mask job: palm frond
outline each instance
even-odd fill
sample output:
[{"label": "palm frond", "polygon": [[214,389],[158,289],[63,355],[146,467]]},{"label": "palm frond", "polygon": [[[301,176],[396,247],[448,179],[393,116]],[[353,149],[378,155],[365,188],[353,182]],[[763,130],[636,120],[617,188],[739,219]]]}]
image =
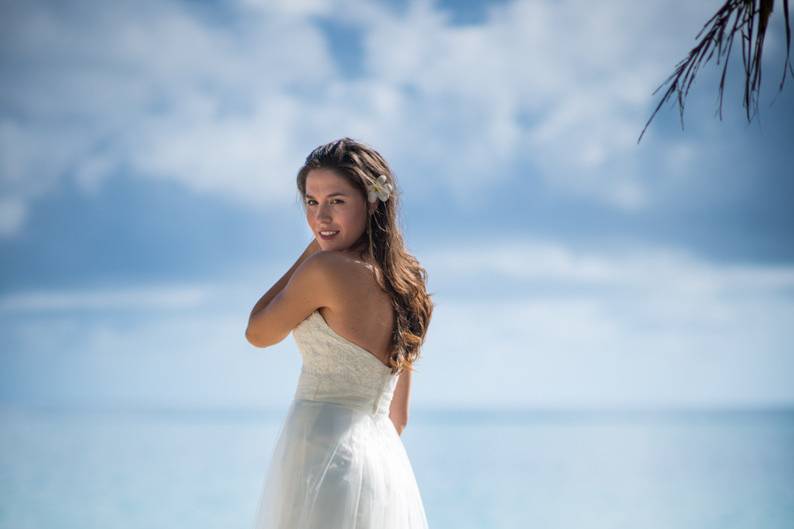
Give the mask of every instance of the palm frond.
[{"label": "palm frond", "polygon": [[[638,139],[639,143],[649,125],[663,104],[676,94],[682,130],[684,126],[683,117],[685,100],[700,66],[710,60],[716,51],[716,61],[718,65],[724,57],[724,63],[719,86],[719,116],[722,121],[723,95],[728,64],[734,38],[737,32],[741,32],[742,54],[745,76],[743,104],[749,123],[758,112],[758,98],[761,80],[761,63],[764,41],[770,16],[773,10],[774,0],[727,0],[706,23],[694,39],[700,39],[695,47],[689,52],[688,56],[677,64],[673,72],[652,94],[656,94],[664,85],[671,83],[667,90],[643,129]],[[785,19],[786,39],[786,56],[783,67],[783,77],[779,86],[779,91],[783,88],[787,72],[794,74],[789,57],[791,34],[788,0],[781,0]]]}]

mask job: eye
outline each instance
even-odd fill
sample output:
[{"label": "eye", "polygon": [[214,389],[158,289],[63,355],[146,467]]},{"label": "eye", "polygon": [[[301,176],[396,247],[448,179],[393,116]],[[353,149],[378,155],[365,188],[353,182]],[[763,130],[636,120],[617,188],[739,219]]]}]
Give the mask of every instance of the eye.
[{"label": "eye", "polygon": [[[306,201],[307,205],[315,205],[312,203],[316,203],[317,202],[313,199],[307,199]],[[340,199],[332,199],[332,203],[338,202],[339,203],[344,203],[344,200]]]}]

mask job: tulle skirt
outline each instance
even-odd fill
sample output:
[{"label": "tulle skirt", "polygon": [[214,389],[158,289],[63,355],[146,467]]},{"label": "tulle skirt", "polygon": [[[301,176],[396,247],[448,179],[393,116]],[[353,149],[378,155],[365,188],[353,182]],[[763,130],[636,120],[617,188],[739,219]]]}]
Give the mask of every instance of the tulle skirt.
[{"label": "tulle skirt", "polygon": [[255,529],[427,529],[427,522],[422,501],[413,470],[401,439],[388,415],[370,413],[344,405],[321,401],[293,399],[279,435],[267,471],[256,516]]}]

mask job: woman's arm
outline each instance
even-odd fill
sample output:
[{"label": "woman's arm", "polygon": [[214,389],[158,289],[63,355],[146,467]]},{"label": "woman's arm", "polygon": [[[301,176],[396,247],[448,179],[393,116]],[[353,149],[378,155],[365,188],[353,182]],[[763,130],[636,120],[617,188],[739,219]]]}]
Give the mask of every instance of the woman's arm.
[{"label": "woman's arm", "polygon": [[[278,293],[282,291],[292,276],[294,272],[304,260],[314,253],[321,249],[316,239],[313,239],[301,255],[285,274],[257,301],[249,316],[249,326],[252,319],[256,313],[267,306]],[[248,328],[245,333],[248,334]]]},{"label": "woman's arm", "polygon": [[397,384],[395,388],[390,406],[389,416],[393,423],[397,432],[401,435],[408,422],[409,402],[411,382],[411,370],[405,369],[399,376]]}]

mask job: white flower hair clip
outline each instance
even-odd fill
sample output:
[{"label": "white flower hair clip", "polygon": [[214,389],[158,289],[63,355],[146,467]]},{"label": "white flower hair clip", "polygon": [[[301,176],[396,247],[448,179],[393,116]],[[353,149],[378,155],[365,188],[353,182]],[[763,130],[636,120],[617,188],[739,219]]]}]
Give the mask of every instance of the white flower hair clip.
[{"label": "white flower hair clip", "polygon": [[378,198],[383,202],[387,201],[393,189],[392,185],[388,183],[386,175],[382,174],[368,186],[367,185],[368,196],[368,200],[370,203],[375,202]]}]

